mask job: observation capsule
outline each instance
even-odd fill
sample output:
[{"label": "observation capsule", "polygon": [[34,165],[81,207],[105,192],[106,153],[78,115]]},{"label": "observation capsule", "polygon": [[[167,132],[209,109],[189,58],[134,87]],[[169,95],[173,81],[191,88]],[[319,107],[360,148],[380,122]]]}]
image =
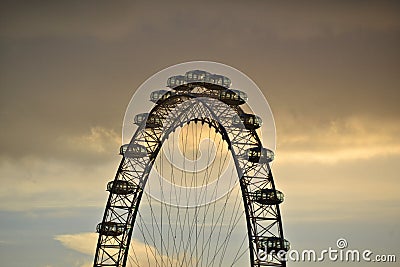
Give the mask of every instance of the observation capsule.
[{"label": "observation capsule", "polygon": [[246,103],[246,102],[248,98],[246,93],[239,90],[236,90],[229,89],[221,91],[220,90],[219,96],[219,100],[229,105],[240,105]]},{"label": "observation capsule", "polygon": [[211,74],[208,82],[214,84],[222,86],[226,88],[229,88],[231,85],[231,80],[229,78],[222,75],[213,74]]},{"label": "observation capsule", "polygon": [[186,83],[185,78],[185,76],[181,75],[176,75],[178,76],[173,76],[168,78],[167,83],[167,87],[174,88],[178,86],[182,85]]},{"label": "observation capsule", "polygon": [[199,82],[209,82],[209,79],[211,75],[209,72],[201,70],[193,70],[185,73],[185,76],[186,82],[190,83]]},{"label": "observation capsule", "polygon": [[155,103],[159,103],[164,100],[168,98],[174,94],[172,91],[164,90],[159,90],[157,91],[153,91],[150,96],[150,101],[154,102]]},{"label": "observation capsule", "polygon": [[233,125],[236,127],[241,128],[243,124],[243,126],[247,129],[250,130],[254,130],[260,128],[262,124],[262,120],[259,116],[252,114],[243,113],[243,114],[234,117],[233,120]]},{"label": "observation capsule", "polygon": [[162,127],[162,122],[161,118],[156,115],[150,115],[147,113],[140,113],[135,116],[134,121],[135,124],[140,125],[145,122],[146,123],[145,127],[148,128],[153,128]]},{"label": "observation capsule", "polygon": [[105,222],[103,223],[99,223],[96,228],[97,233],[108,236],[118,236],[122,234],[123,234],[125,226],[123,223],[109,222]]},{"label": "observation capsule", "polygon": [[147,156],[148,154],[147,150],[144,146],[137,144],[125,144],[120,147],[120,155],[124,156],[128,158],[142,158]]},{"label": "observation capsule", "polygon": [[258,246],[260,248],[265,250],[266,248],[267,252],[268,253],[273,251],[276,253],[277,253],[282,250],[284,251],[288,251],[290,248],[290,243],[286,239],[282,239],[278,237],[259,237]]},{"label": "observation capsule", "polygon": [[107,187],[107,191],[108,191],[115,194],[122,195],[130,194],[134,192],[137,187],[134,183],[128,181],[122,180],[115,180],[117,181],[112,181],[108,182]]},{"label": "observation capsule", "polygon": [[274,205],[281,204],[284,200],[284,195],[281,191],[270,189],[261,189],[252,193],[253,200],[258,203],[268,205]]},{"label": "observation capsule", "polygon": [[261,147],[254,147],[246,150],[246,155],[249,161],[255,163],[269,163],[269,162],[273,161],[275,156],[273,151],[269,149]]}]

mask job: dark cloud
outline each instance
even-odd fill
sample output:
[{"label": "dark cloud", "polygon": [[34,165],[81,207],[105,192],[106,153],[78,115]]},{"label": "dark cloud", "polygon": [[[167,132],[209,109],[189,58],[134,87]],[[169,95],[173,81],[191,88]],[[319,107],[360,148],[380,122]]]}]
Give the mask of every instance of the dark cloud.
[{"label": "dark cloud", "polygon": [[400,7],[394,2],[347,2],[325,3],[311,1],[306,5],[295,2],[278,3],[261,1],[243,2],[202,2],[201,8],[195,3],[177,2],[121,2],[117,4],[106,2],[65,2],[45,1],[40,3],[26,2],[2,2],[0,25],[0,90],[1,153],[10,155],[22,148],[26,154],[39,154],[52,150],[61,136],[84,136],[96,127],[114,131],[119,134],[125,109],[135,89],[149,76],[163,68],[176,63],[197,59],[219,61],[240,69],[253,78],[263,91],[275,113],[279,134],[292,134],[293,126],[285,122],[295,119],[302,125],[319,125],[357,115],[370,117],[376,124],[382,116],[397,123],[399,111],[399,38],[400,20],[397,15]]}]

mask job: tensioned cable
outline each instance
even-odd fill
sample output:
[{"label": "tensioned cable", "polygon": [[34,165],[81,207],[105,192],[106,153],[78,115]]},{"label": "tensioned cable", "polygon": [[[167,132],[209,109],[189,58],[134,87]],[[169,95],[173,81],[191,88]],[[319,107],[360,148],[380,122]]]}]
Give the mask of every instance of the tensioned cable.
[{"label": "tensioned cable", "polygon": [[[206,263],[201,266],[222,265],[233,231],[245,212],[240,207],[240,194],[236,193],[232,209],[226,217],[226,212],[233,189],[224,196],[224,200],[215,201],[204,206],[191,208],[185,207],[176,207],[163,203],[155,202],[146,194],[150,220],[150,226],[139,208],[137,227],[143,240],[146,253],[147,263],[150,267],[153,261],[156,266],[174,266],[179,261],[181,266],[198,266],[207,251]],[[222,138],[219,138],[214,161],[210,166],[211,155],[212,151],[211,145],[216,143],[217,133],[214,134],[213,141],[208,143],[207,150],[207,167],[203,172],[201,191],[194,190],[199,186],[199,178],[197,160],[199,153],[199,146],[203,136],[203,124],[199,131],[197,123],[190,123],[186,129],[186,135],[181,134],[182,152],[185,156],[192,152],[191,156],[195,161],[193,174],[189,177],[187,172],[176,173],[172,162],[167,168],[161,151],[153,166],[162,178],[165,174],[164,169],[170,168],[170,180],[171,184],[177,184],[180,175],[180,180],[186,188],[185,196],[188,200],[193,192],[195,201],[209,196],[208,187],[215,166],[217,170],[217,177],[221,176],[230,152],[224,147]],[[174,160],[176,146],[174,137],[172,140],[172,149],[169,141],[162,149],[168,153],[169,159]],[[135,256],[129,256],[131,266],[140,266],[140,261],[133,246],[130,253]],[[175,186],[173,196],[173,190],[169,190],[169,198],[175,197],[181,201],[182,187]],[[242,241],[236,255],[231,260],[230,266],[234,265],[246,251],[240,253],[245,241]],[[211,224],[209,235],[206,234],[206,220],[211,216]],[[215,187],[210,197],[215,197],[219,184],[219,179],[217,179]],[[208,139],[211,140],[212,127],[208,129]],[[186,169],[186,157],[183,157],[183,168]],[[165,196],[161,189],[161,201]],[[230,179],[229,188],[231,188],[233,179]],[[226,153],[221,159],[222,154],[225,148]],[[234,175],[234,169],[232,169],[230,176]],[[177,210],[172,216],[172,209]],[[177,243],[177,235],[181,236]],[[222,203],[222,208],[216,207]],[[189,142],[194,146],[190,147]],[[148,188],[150,193],[152,188]],[[187,234],[187,239],[183,238]],[[213,250],[214,255],[210,254]]]}]

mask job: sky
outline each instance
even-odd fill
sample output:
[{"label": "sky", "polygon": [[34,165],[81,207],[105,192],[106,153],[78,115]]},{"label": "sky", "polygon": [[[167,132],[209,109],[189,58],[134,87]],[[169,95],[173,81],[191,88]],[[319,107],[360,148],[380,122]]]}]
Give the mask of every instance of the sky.
[{"label": "sky", "polygon": [[[370,249],[376,254],[400,254],[400,197],[399,191],[400,129],[400,15],[400,5],[395,1],[254,1],[34,1],[1,1],[0,8],[0,212],[0,256],[2,265],[11,267],[34,266],[40,267],[89,266],[94,254],[95,227],[101,218],[107,196],[105,185],[115,174],[120,159],[117,154],[120,145],[123,117],[129,101],[137,88],[150,76],[171,65],[194,60],[207,60],[227,64],[247,74],[263,92],[274,114],[277,134],[276,158],[272,167],[276,183],[286,196],[282,209],[285,235],[294,248],[320,250],[335,246],[337,238],[346,238],[350,248]],[[317,265],[347,266],[349,264],[325,262]],[[318,263],[290,263],[291,266],[312,266]],[[374,263],[373,266],[395,266],[394,263]],[[351,266],[365,266],[357,262]]]}]

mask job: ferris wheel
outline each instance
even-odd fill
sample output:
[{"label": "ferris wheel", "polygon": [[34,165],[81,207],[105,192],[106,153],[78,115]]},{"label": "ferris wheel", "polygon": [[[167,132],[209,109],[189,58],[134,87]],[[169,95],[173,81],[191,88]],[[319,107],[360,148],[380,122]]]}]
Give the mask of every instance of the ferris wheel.
[{"label": "ferris wheel", "polygon": [[97,226],[98,239],[93,266],[141,266],[286,266],[286,262],[277,255],[279,251],[288,251],[290,246],[288,241],[284,239],[280,208],[284,198],[283,193],[276,189],[270,165],[274,158],[273,150],[262,145],[259,130],[262,126],[262,119],[256,115],[245,111],[243,107],[249,99],[244,89],[231,89],[231,78],[203,70],[190,70],[166,79],[166,88],[149,92],[150,101],[155,103],[149,113],[138,113],[130,121],[138,126],[128,142],[120,147],[121,161],[114,179],[106,185],[109,195],[102,220]]}]

